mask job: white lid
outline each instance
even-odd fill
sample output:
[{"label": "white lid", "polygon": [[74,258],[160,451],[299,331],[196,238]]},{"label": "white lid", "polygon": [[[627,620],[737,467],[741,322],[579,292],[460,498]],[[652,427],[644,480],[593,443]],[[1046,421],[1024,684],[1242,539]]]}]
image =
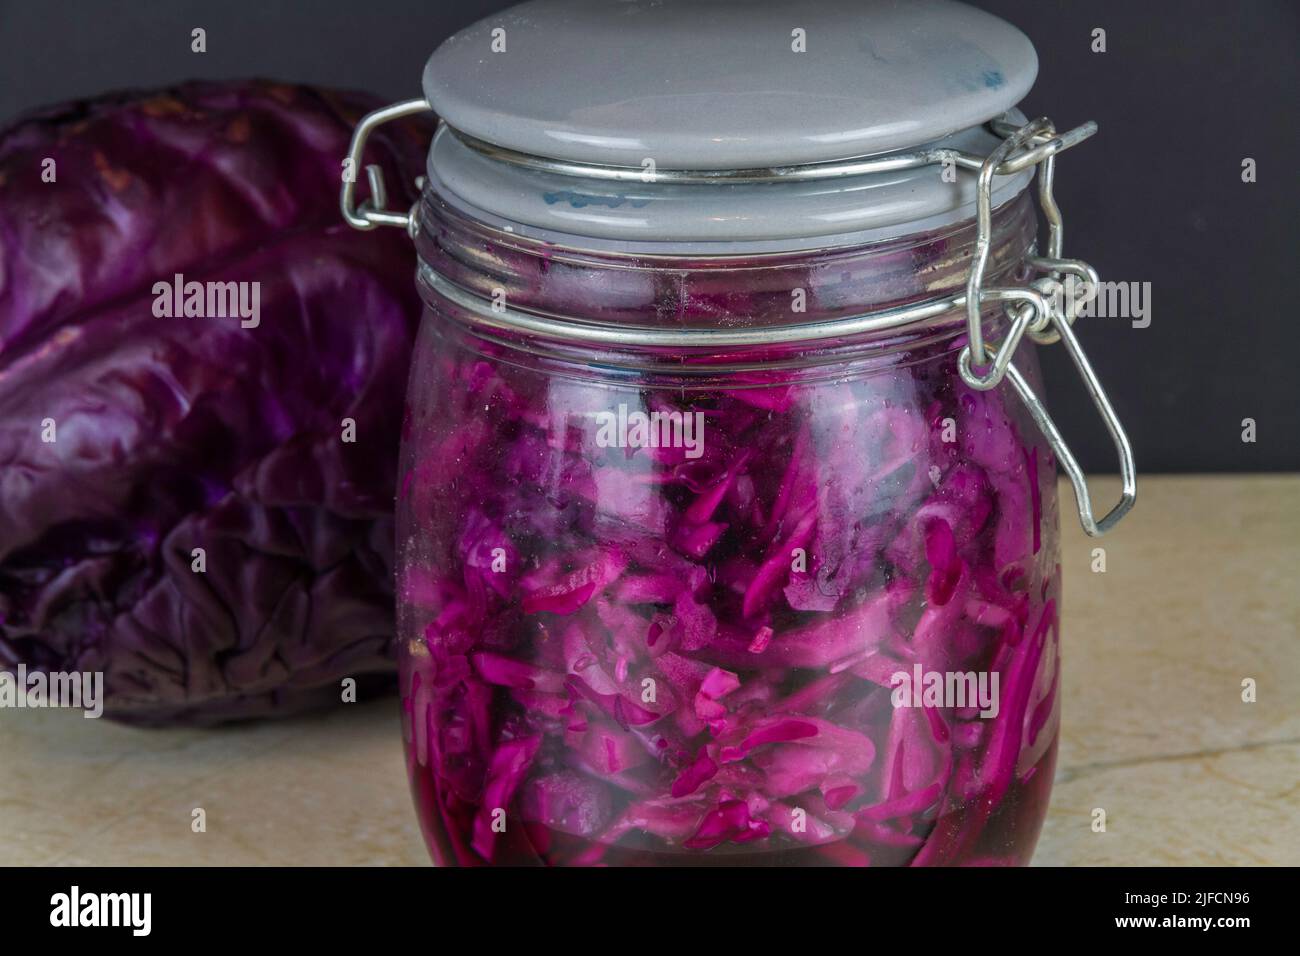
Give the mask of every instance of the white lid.
[{"label": "white lid", "polygon": [[1038,66],[1033,47],[1023,33],[994,15],[948,0],[533,0],[482,20],[446,40],[427,62],[422,83],[427,100],[446,122],[473,137],[524,153],[579,162],[636,167],[649,157],[662,169],[734,169],[830,161],[916,146],[980,124],[1015,106],[1033,84]]}]

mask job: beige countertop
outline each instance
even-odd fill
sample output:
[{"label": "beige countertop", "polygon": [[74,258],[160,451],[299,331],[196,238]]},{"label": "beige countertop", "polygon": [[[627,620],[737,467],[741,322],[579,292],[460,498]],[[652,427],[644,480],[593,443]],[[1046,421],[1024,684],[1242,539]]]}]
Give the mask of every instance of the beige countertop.
[{"label": "beige countertop", "polygon": [[[1079,530],[1068,485],[1062,485],[1064,599],[1063,730],[1056,782],[1036,864],[1300,864],[1300,476],[1141,478],[1139,506],[1110,537],[1092,542]],[[327,716],[210,731],[143,731],[91,720],[69,711],[0,711],[0,864],[427,864],[405,783],[394,699],[358,704]],[[1094,494],[1103,503],[1117,496],[1115,480],[1099,479]],[[1106,548],[1106,573],[1091,572],[1094,547]],[[1257,703],[1241,701],[1245,677],[1258,683]],[[206,810],[206,833],[191,832],[192,810]],[[1106,810],[1106,833],[1092,831],[1094,808]]]}]

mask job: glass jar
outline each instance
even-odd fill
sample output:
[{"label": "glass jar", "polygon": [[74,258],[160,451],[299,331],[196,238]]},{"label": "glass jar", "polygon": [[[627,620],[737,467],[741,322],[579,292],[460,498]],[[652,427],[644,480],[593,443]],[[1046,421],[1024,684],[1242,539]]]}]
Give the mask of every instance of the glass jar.
[{"label": "glass jar", "polygon": [[[1014,394],[970,389],[958,373],[964,314],[952,312],[923,327],[835,340],[716,352],[581,346],[486,330],[429,284],[420,282],[426,305],[409,392],[398,505],[403,723],[414,799],[435,861],[444,864],[1023,864],[1030,857],[1046,808],[1057,742],[1059,562],[1054,457]],[[962,285],[974,237],[970,224],[875,245],[753,258],[646,259],[557,249],[486,226],[427,195],[417,245],[431,272],[527,311],[661,327],[789,320],[793,289],[804,291],[805,322],[887,308]],[[1025,195],[998,212],[992,270],[1022,279],[1033,234],[1033,208]],[[1037,373],[1031,348],[1015,360],[1031,381]]]},{"label": "glass jar", "polygon": [[[1104,533],[1134,502],[1132,452],[1070,326],[1098,284],[1090,265],[1063,257],[1061,217],[1051,194],[1056,156],[1096,132],[1091,122],[1065,132],[1013,109],[1032,84],[1037,62],[1029,39],[1002,21],[960,3],[809,0],[792,35],[786,3],[536,1],[469,27],[436,49],[424,72],[425,97],[371,113],[356,130],[347,165],[360,168],[367,135],[380,122],[432,108],[441,114],[421,203],[408,214],[390,211],[376,170],[363,204],[345,177],[340,207],[354,227],[401,226],[416,240],[425,310],[410,381],[397,503],[399,638],[404,736],[414,800],[435,862],[454,865],[858,865],[1025,864],[1045,815],[1058,737],[1059,573],[1056,467],[1070,477],[1085,532]],[[1115,441],[1124,480],[1121,503],[1095,521],[1083,475],[1041,402],[1033,347],[1063,342]],[[1041,256],[1029,184],[1035,173],[1049,236]],[[798,57],[808,36],[820,43],[815,60]]]}]

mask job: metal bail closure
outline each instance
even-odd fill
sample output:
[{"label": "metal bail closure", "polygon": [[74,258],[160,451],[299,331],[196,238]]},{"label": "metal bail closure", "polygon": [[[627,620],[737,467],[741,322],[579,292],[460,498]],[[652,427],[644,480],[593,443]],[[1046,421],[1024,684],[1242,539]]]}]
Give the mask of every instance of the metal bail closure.
[{"label": "metal bail closure", "polygon": [[[1094,135],[1098,127],[1091,121],[1059,135],[1047,117],[1019,126],[1003,117],[989,122],[989,128],[1004,140],[985,158],[954,149],[935,148],[795,166],[726,170],[657,170],[654,182],[707,185],[832,179],[951,163],[964,170],[978,171],[976,245],[965,293],[874,313],[786,326],[672,329],[596,323],[491,306],[421,264],[420,274],[439,294],[455,302],[474,320],[488,327],[541,334],[568,341],[726,348],[755,344],[816,341],[896,328],[939,317],[965,307],[969,342],[959,354],[960,377],[976,390],[990,390],[1009,378],[1073,484],[1082,527],[1089,536],[1101,536],[1118,522],[1135,503],[1135,468],[1128,438],[1070,326],[1081,308],[1099,289],[1097,272],[1084,261],[1062,258],[1063,224],[1053,193],[1055,155]],[[1040,400],[1010,360],[1024,335],[1040,345],[1063,341],[1118,451],[1122,485],[1121,501],[1099,521],[1094,520],[1085,476]],[[1049,226],[1048,256],[1029,256],[1029,263],[1044,274],[1026,287],[984,288],[983,281],[992,242],[992,180],[1038,165],[1038,197]],[[365,231],[381,225],[405,228],[413,238],[418,230],[416,211],[397,213],[386,209],[386,189],[379,166],[366,166],[371,196],[358,206],[355,201],[355,177],[369,135],[383,123],[432,109],[425,99],[413,99],[374,111],[362,119],[352,137],[340,200],[341,213],[351,226]],[[498,161],[555,174],[610,180],[641,179],[641,168],[579,163],[523,154],[485,143],[452,130],[468,146]],[[1010,322],[1006,336],[996,347],[983,339],[981,304],[1000,301]],[[982,374],[972,366],[975,354],[988,361]],[[1081,283],[1061,283],[1065,273],[1081,279]]]},{"label": "metal bail closure", "polygon": [[353,134],[347,159],[348,163],[340,194],[340,209],[345,220],[356,229],[369,230],[381,225],[404,228],[413,237],[417,220],[413,209],[405,214],[387,210],[387,192],[380,167],[373,164],[365,167],[372,195],[357,206],[354,198],[356,173],[361,164],[366,142],[375,128],[387,122],[431,110],[427,101],[422,98],[400,102],[367,114],[359,123]]},{"label": "metal bail closure", "polygon": [[[1097,293],[1099,281],[1096,271],[1084,261],[1062,259],[1063,222],[1053,194],[1055,155],[1095,133],[1097,124],[1090,122],[1059,136],[1050,120],[1041,117],[1017,129],[997,120],[991,125],[1007,138],[982,162],[977,185],[977,239],[965,299],[969,343],[961,352],[958,365],[963,380],[975,390],[992,390],[1007,376],[1027,407],[1071,481],[1083,530],[1090,536],[1100,536],[1112,528],[1133,507],[1136,497],[1135,467],[1130,442],[1071,327],[1079,309]],[[1118,455],[1122,485],[1120,501],[1099,521],[1094,519],[1086,478],[1045,407],[1010,359],[1025,333],[1040,345],[1062,340],[1110,434]],[[1030,256],[1030,264],[1047,274],[1031,283],[1032,288],[982,288],[992,237],[991,214],[991,185],[994,174],[1008,174],[1038,163],[1039,201],[1049,225],[1048,257]],[[989,300],[1023,304],[1003,307],[1012,322],[1004,339],[997,347],[984,342],[980,311],[982,302]],[[1064,272],[1082,279],[1082,291],[1065,293],[1059,278]],[[980,376],[972,366],[973,354],[989,359],[987,373]]]},{"label": "metal bail closure", "polygon": [[1136,479],[1132,450],[1127,437],[1113,409],[1068,322],[1058,313],[1053,313],[1053,319],[1061,338],[1110,434],[1118,452],[1122,484],[1120,501],[1099,521],[1094,520],[1091,500],[1084,474],[1043,404],[1013,364],[1007,365],[1007,376],[1046,438],[1073,486],[1082,527],[1089,536],[1099,537],[1115,526],[1134,505],[1136,497]]}]

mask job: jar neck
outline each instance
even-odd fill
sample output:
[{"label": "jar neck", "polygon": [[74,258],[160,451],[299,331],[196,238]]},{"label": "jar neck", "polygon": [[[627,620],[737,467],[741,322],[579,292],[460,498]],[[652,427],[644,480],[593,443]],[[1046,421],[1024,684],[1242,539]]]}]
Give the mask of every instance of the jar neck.
[{"label": "jar neck", "polygon": [[[485,299],[502,298],[513,308],[587,321],[681,328],[762,327],[834,319],[900,307],[952,295],[964,288],[975,244],[975,225],[968,221],[937,230],[864,245],[824,248],[761,255],[608,253],[561,245],[515,235],[475,219],[428,191],[420,204],[416,247],[423,263],[450,282]],[[1034,207],[1027,192],[995,209],[987,275],[994,278],[1017,272],[1033,244],[1036,230]]]}]

